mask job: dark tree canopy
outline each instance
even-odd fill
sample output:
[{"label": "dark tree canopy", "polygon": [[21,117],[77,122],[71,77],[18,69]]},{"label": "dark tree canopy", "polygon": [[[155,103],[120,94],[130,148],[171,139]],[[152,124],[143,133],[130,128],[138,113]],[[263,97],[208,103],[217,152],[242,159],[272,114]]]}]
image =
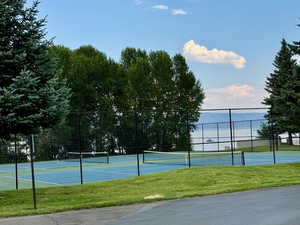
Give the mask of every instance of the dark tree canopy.
[{"label": "dark tree canopy", "polygon": [[[197,121],[200,115],[199,110],[204,98],[204,94],[200,84],[188,67],[184,57],[177,55],[172,58],[166,51],[159,51],[147,52],[141,49],[127,48],[122,51],[120,63],[114,61],[96,49],[91,46],[83,46],[75,50],[71,50],[62,46],[55,46],[51,49],[51,53],[58,57],[63,76],[72,90],[71,107],[73,112],[68,118],[67,123],[69,133],[67,138],[75,145],[78,141],[78,132],[79,127],[78,118],[80,113],[80,130],[86,135],[85,139],[90,141],[85,143],[85,150],[91,149],[95,144],[97,151],[112,149],[118,145],[129,153],[136,150],[132,147],[137,145],[145,147],[162,145],[170,147],[176,136],[183,145],[189,143],[189,132],[186,128],[187,119],[189,120],[190,130],[194,128],[193,123]],[[169,148],[160,150],[168,150]]]},{"label": "dark tree canopy", "polygon": [[69,90],[66,86],[64,81],[59,79],[59,70],[56,63],[56,59],[49,54],[49,49],[51,45],[50,41],[46,40],[44,27],[46,22],[45,19],[38,19],[38,1],[34,2],[32,7],[25,9],[25,0],[0,1],[0,104],[0,138],[9,138],[11,134],[31,134],[36,129],[41,127],[45,128],[53,126],[63,120],[68,110],[68,106]]}]

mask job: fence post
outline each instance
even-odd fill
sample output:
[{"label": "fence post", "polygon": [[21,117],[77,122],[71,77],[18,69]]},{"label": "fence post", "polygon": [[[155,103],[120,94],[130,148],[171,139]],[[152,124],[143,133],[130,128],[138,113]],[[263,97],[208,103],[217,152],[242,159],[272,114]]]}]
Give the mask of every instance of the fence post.
[{"label": "fence post", "polygon": [[203,123],[201,124],[202,130],[202,150],[204,153],[204,124]]},{"label": "fence post", "polygon": [[35,151],[34,140],[34,135],[31,135],[30,148],[30,160],[31,168],[32,184],[32,189],[33,199],[33,203],[34,209],[37,209],[36,196],[36,191],[35,180],[34,163],[34,157],[33,155]]},{"label": "fence post", "polygon": [[230,124],[230,139],[231,147],[231,151],[232,155],[231,153],[232,159],[232,165],[234,165],[234,154],[233,150],[234,152],[233,141],[233,134],[232,119],[232,109],[229,109],[229,118],[230,122],[229,120]]},{"label": "fence post", "polygon": [[17,141],[17,135],[15,134],[14,146],[15,150],[15,182],[16,190],[20,189],[19,188],[18,185],[19,187],[18,182],[18,156]]},{"label": "fence post", "polygon": [[273,163],[276,164],[276,156],[275,149],[274,134],[274,124],[272,120],[272,115],[273,117],[272,113],[272,109],[271,107],[270,113],[271,121],[271,125],[270,123],[271,127],[271,148],[273,155]]},{"label": "fence post", "polygon": [[[190,149],[191,151],[190,146],[191,148],[190,143],[189,136],[190,132],[189,123],[189,113],[187,109],[187,118],[186,123],[187,135],[187,139],[188,155],[188,167],[191,168],[191,160]],[[203,131],[202,129],[202,133],[203,135]]]},{"label": "fence post", "polygon": [[138,145],[138,138],[137,135],[138,137],[138,132],[137,130],[138,126],[137,122],[138,124],[137,119],[138,119],[137,117],[137,113],[135,109],[134,113],[135,119],[135,146],[136,152],[137,168],[138,176],[140,176],[140,165]]},{"label": "fence post", "polygon": [[245,158],[245,153],[243,152],[241,152],[241,162],[244,167],[246,165]]},{"label": "fence post", "polygon": [[251,150],[253,153],[253,127],[252,120],[250,120],[250,129],[251,143]]},{"label": "fence post", "polygon": [[79,131],[79,150],[80,156],[79,160],[80,166],[80,183],[83,184],[83,172],[82,157],[82,150],[81,135],[81,114],[79,111],[79,119],[78,117],[79,128],[78,133]]},{"label": "fence post", "polygon": [[279,151],[279,142],[278,135],[279,134],[275,133],[275,141],[276,147],[276,151]]},{"label": "fence post", "polygon": [[233,137],[233,144],[235,150],[236,148],[236,141],[235,128],[235,121],[232,121],[232,125]]},{"label": "fence post", "polygon": [[219,130],[219,124],[217,121],[217,140],[218,144],[217,142],[218,147],[218,151],[220,151],[220,143]]}]

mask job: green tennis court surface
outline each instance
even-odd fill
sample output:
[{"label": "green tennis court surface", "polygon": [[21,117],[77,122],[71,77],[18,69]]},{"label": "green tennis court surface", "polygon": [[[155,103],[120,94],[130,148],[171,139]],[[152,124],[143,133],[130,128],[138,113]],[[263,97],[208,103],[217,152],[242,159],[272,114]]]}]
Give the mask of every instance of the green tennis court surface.
[{"label": "green tennis court surface", "polygon": [[[100,163],[96,160],[88,162],[83,161],[83,179],[84,183],[125,178],[135,176],[137,176],[137,166],[136,155],[123,155],[121,156],[114,156],[110,157],[110,163]],[[35,167],[37,187],[45,187],[63,185],[71,185],[80,183],[80,177],[79,162],[75,161],[48,161],[46,162],[36,162]],[[183,158],[181,154],[161,155],[153,154],[150,152],[145,154],[145,158],[140,154],[140,170],[142,175],[160,172],[187,167],[187,154]],[[231,165],[231,154],[219,154],[199,156],[198,154],[191,154],[191,166],[220,165]],[[0,190],[7,190],[15,188],[15,168],[14,164],[5,164],[0,166]],[[261,153],[245,153],[245,161],[246,165],[273,164],[273,156],[272,152],[263,152]],[[31,188],[31,172],[29,163],[22,163],[18,165],[19,171],[19,189]],[[276,152],[276,163],[300,162],[300,151],[289,151],[280,152]],[[234,156],[235,165],[241,165],[241,155],[236,153]]]}]

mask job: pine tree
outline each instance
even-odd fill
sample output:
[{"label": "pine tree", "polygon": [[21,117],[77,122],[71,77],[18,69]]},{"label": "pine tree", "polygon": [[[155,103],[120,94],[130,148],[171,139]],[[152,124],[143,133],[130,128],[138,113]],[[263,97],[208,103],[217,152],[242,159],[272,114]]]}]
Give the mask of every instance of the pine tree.
[{"label": "pine tree", "polygon": [[269,93],[269,96],[265,98],[263,103],[271,107],[271,109],[268,115],[269,122],[273,123],[275,128],[279,133],[288,132],[289,136],[288,144],[292,144],[292,134],[298,130],[297,125],[295,125],[295,118],[294,113],[296,110],[298,102],[298,84],[297,80],[299,80],[296,70],[296,61],[292,58],[293,54],[286,41],[283,39],[281,43],[281,48],[276,56],[273,64],[274,68],[274,72],[267,78],[265,90]]},{"label": "pine tree", "polygon": [[[294,41],[293,44],[290,45],[290,47],[295,55],[296,55],[300,56],[300,41]],[[300,27],[300,24],[296,25],[299,27]]]},{"label": "pine tree", "polygon": [[56,64],[56,59],[50,56],[49,49],[51,45],[51,41],[46,40],[44,27],[46,22],[45,19],[38,19],[38,6],[39,2],[36,0],[30,8],[25,8],[25,0],[0,1],[0,138],[9,139],[11,134],[23,134],[27,135],[33,133],[36,129],[50,127],[58,123],[63,120],[68,111],[69,91],[64,81],[58,78],[60,72]]}]

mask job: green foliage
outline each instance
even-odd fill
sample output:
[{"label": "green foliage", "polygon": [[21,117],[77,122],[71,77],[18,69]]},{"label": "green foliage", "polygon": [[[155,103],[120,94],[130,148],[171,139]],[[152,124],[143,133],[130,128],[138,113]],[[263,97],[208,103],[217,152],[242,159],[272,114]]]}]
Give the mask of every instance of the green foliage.
[{"label": "green foliage", "polygon": [[260,129],[258,130],[257,131],[259,140],[260,139],[271,139],[272,137],[272,133],[271,128],[269,124],[263,123]]},{"label": "green foliage", "polygon": [[[16,144],[16,148],[18,156],[18,161],[19,163],[28,161],[27,160],[27,156],[25,152],[20,151],[20,149],[24,149],[26,146],[26,145],[23,140],[25,138],[21,137],[16,137],[18,138],[11,141],[11,142],[3,140],[0,140],[0,164],[16,163],[14,162],[16,161],[15,144]],[[16,139],[16,143],[15,142]]]},{"label": "green foliage", "polygon": [[44,128],[51,127],[62,121],[68,112],[68,101],[70,93],[64,81],[59,79],[59,71],[56,64],[56,60],[49,54],[49,48],[52,43],[45,39],[45,33],[44,29],[45,23],[45,19],[38,19],[38,1],[34,2],[32,7],[25,8],[25,0],[14,0],[10,1],[1,1],[0,4],[0,99],[0,138],[8,139],[14,134],[22,134],[27,135],[32,133],[42,127]]},{"label": "green foliage", "polygon": [[139,49],[127,48],[122,51],[120,63],[115,62],[96,49],[91,46],[83,46],[75,50],[71,50],[62,46],[53,46],[50,53],[58,58],[58,63],[62,71],[62,78],[66,79],[72,90],[71,105],[72,112],[68,117],[64,128],[66,132],[64,150],[71,150],[76,151],[108,151],[112,154],[117,149],[131,153],[152,147],[158,148],[162,151],[174,150],[174,143],[186,147],[190,145],[190,137],[189,132],[194,128],[193,123],[197,121],[200,115],[198,111],[202,103],[204,96],[200,83],[196,81],[193,73],[189,69],[184,58],[180,55],[171,58],[167,52],[159,51],[149,53]]},{"label": "green foliage", "polygon": [[264,104],[265,104],[271,107],[271,110],[267,116],[270,122],[273,122],[279,133],[288,132],[289,134],[299,132],[300,128],[300,124],[299,115],[300,110],[299,106],[300,100],[300,72],[299,68],[296,64],[296,62],[293,58],[293,54],[290,48],[285,40],[282,40],[281,45],[281,49],[276,56],[273,64],[274,66],[274,72],[270,74],[266,82],[266,90],[270,95],[264,99]]},{"label": "green foliage", "polygon": [[[300,54],[300,41],[294,41],[293,44],[290,45],[290,47],[292,50],[294,54],[299,56]],[[299,27],[300,27],[300,24],[296,25]]]},{"label": "green foliage", "polygon": [[[198,121],[200,115],[199,110],[204,98],[204,94],[199,82],[197,82],[193,74],[189,70],[185,60],[181,55],[176,55],[173,60],[167,52],[159,51],[147,53],[138,49],[127,48],[122,53],[121,63],[123,63],[129,82],[129,94],[131,101],[129,104],[133,110],[138,112],[137,119],[143,126],[138,130],[140,146],[151,146],[161,151],[168,151],[173,149],[175,143],[182,145],[185,149],[190,145],[189,132],[193,127],[192,123]],[[145,132],[148,136],[142,136]],[[188,131],[186,125],[188,120]]]}]

